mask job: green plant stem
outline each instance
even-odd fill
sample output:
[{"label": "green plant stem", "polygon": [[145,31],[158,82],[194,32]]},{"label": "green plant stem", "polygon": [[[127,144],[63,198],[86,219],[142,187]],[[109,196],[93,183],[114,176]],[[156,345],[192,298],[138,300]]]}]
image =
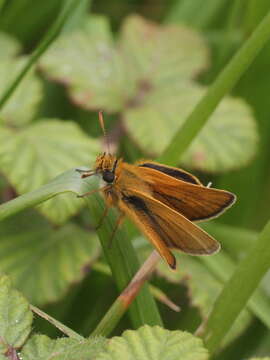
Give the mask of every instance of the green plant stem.
[{"label": "green plant stem", "polygon": [[20,72],[9,86],[5,91],[0,99],[0,110],[1,110],[18,86],[22,80],[26,75],[30,69],[37,61],[40,57],[47,49],[59,35],[63,27],[67,22],[68,19],[72,17],[76,9],[81,2],[77,0],[68,0],[63,2],[63,8],[55,22],[50,30],[37,48],[33,52],[29,58],[27,62]]},{"label": "green plant stem", "polygon": [[229,281],[227,282],[217,300],[210,315],[203,331],[203,336],[206,346],[212,353],[216,351],[224,337],[241,311],[244,307],[251,296],[254,292],[262,278],[269,268],[270,264],[270,220],[261,233],[255,245],[250,250],[246,257],[239,264]]},{"label": "green plant stem", "polygon": [[91,334],[91,336],[106,336],[110,334],[126,311],[138,293],[145,282],[149,277],[154,270],[158,261],[160,260],[160,256],[154,250],[152,253],[135,275],[131,281],[122,293],[118,297],[99,323],[96,328]]},{"label": "green plant stem", "polygon": [[30,309],[35,313],[49,322],[57,328],[63,333],[69,337],[72,338],[80,340],[82,340],[85,338],[68,327],[52,317],[35,306],[34,305],[30,305]]},{"label": "green plant stem", "polygon": [[224,95],[232,89],[263,47],[270,38],[270,10],[265,17],[257,27],[255,31],[234,56],[214,82],[209,88],[205,96],[200,101],[186,120],[174,137],[172,141],[158,161],[173,165],[178,163],[180,157],[203,127],[210,116],[214,111]]}]

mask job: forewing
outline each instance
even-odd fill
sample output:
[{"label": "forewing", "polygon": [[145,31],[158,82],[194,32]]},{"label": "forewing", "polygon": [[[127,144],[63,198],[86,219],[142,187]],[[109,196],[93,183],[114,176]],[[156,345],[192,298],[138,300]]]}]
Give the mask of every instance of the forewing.
[{"label": "forewing", "polygon": [[194,255],[206,255],[211,254],[219,250],[220,246],[218,242],[196,225],[177,212],[157,200],[146,194],[138,191],[129,191],[129,194],[122,194],[122,200],[119,206],[134,222],[156,248],[160,254],[168,263],[173,268],[175,268],[175,259],[168,248],[174,248],[179,249],[186,253]]},{"label": "forewing", "polygon": [[141,161],[137,163],[137,166],[156,170],[156,171],[167,175],[173,178],[184,181],[190,183],[201,185],[201,183],[198,178],[191,174],[183,170],[178,168],[172,167],[154,162],[150,161]]},{"label": "forewing", "polygon": [[198,221],[205,220],[219,216],[222,213],[234,203],[236,198],[235,195],[230,192],[207,187],[180,180],[159,171],[145,167],[139,167],[138,174],[150,187],[152,191],[152,196],[159,201],[183,215],[188,219],[192,221]]}]

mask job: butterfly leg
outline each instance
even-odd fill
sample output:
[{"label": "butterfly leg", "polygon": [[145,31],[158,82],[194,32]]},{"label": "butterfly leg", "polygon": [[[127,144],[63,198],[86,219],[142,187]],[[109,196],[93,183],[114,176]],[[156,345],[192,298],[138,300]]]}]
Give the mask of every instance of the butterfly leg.
[{"label": "butterfly leg", "polygon": [[82,198],[90,195],[97,192],[106,190],[107,187],[108,189],[108,185],[104,185],[106,186],[96,189],[93,190],[80,195],[77,195],[78,198]]},{"label": "butterfly leg", "polygon": [[92,170],[89,170],[75,169],[80,175],[81,173],[81,178],[85,178],[93,175],[96,173]]},{"label": "butterfly leg", "polygon": [[109,240],[109,248],[111,248],[113,239],[115,235],[117,230],[121,225],[122,224],[125,217],[125,214],[124,213],[120,213],[120,214],[117,220],[114,228],[112,232],[111,236]]}]

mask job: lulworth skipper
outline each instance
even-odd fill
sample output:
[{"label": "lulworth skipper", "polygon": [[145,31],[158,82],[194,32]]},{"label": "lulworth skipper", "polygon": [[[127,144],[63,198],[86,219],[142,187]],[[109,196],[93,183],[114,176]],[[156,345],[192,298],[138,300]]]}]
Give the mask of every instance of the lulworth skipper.
[{"label": "lulworth skipper", "polygon": [[[124,218],[128,216],[155,247],[163,259],[174,269],[176,268],[176,260],[170,249],[175,248],[192,255],[207,255],[215,253],[220,249],[220,244],[212,237],[193,222],[207,220],[218,216],[235,203],[236,197],[233,193],[204,186],[195,176],[183,170],[147,160],[139,161],[133,165],[115,157],[109,151],[97,157],[93,170],[78,170],[83,178],[94,175],[100,175],[106,184],[101,190],[106,200],[105,216],[109,207],[113,206],[119,209],[120,214],[113,235]],[[106,137],[102,113],[98,112],[101,126]],[[82,196],[88,195],[92,192],[81,195]]]}]

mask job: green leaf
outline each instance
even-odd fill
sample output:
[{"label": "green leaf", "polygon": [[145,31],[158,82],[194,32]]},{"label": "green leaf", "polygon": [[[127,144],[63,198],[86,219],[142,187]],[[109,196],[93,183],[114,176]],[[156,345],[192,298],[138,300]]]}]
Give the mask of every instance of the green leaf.
[{"label": "green leaf", "polygon": [[1,48],[0,56],[0,60],[7,59],[9,59],[15,56],[20,52],[21,48],[21,47],[18,41],[14,38],[6,33],[0,32],[0,50]]},{"label": "green leaf", "polygon": [[[194,77],[208,65],[208,51],[200,35],[186,27],[174,25],[160,27],[137,16],[129,16],[125,22],[121,31],[117,47],[113,44],[107,24],[100,18],[90,19],[82,29],[69,37],[62,38],[42,60],[42,66],[49,76],[67,84],[72,97],[77,104],[90,109],[101,108],[111,111],[122,111],[125,124],[130,135],[149,156],[160,155],[169,145],[174,135],[185,119],[207,90],[194,83]],[[245,165],[253,158],[257,148],[257,135],[256,126],[250,108],[241,100],[226,98],[221,104],[206,126],[184,155],[183,164],[189,167],[209,172],[228,171]],[[103,47],[107,49],[107,56],[102,60],[100,53]],[[65,60],[63,67],[63,53]]]},{"label": "green leaf", "polygon": [[35,335],[29,340],[23,348],[21,355],[21,360],[78,360],[85,360],[96,359],[97,354],[104,349],[106,339],[100,337],[98,338],[92,338],[85,340],[81,341],[74,339],[64,338],[53,340],[48,337],[44,335]]},{"label": "green leaf", "polygon": [[[21,126],[28,122],[32,119],[36,112],[42,96],[42,86],[40,80],[36,77],[32,70],[26,77],[18,87],[10,100],[0,112],[0,119],[11,126]],[[25,64],[27,60],[26,58],[22,58],[18,59],[4,59],[0,61],[0,76],[1,80],[0,85],[0,97],[10,83],[17,75]]]},{"label": "green leaf", "polygon": [[115,359],[144,360],[194,360],[208,360],[208,352],[203,346],[202,340],[188,333],[180,331],[170,331],[157,326],[151,327],[147,325],[135,331],[129,330],[125,331],[121,337],[114,337],[107,343],[105,352],[98,355],[96,360],[111,360]]},{"label": "green leaf", "polygon": [[29,305],[25,298],[16,290],[12,287],[10,279],[6,276],[1,275],[0,280],[0,349],[1,353],[5,353],[9,347],[18,348],[22,346],[31,332],[32,317],[32,313],[30,310]]},{"label": "green leaf", "polygon": [[145,20],[141,17],[137,16],[129,16],[125,22],[122,29],[119,40],[120,46],[120,51],[125,61],[125,66],[127,70],[127,76],[136,87],[141,83],[148,84],[149,89],[136,89],[146,92],[153,88],[166,86],[170,82],[176,82],[194,77],[205,68],[208,62],[208,50],[202,38],[198,33],[184,26],[161,26]]},{"label": "green leaf", "polygon": [[222,291],[216,301],[212,311],[205,326],[203,335],[208,349],[214,352],[218,347],[220,343],[248,301],[254,300],[259,284],[263,277],[269,269],[270,257],[269,245],[270,229],[270,220],[260,234],[256,242],[242,261],[238,265],[232,275],[223,288]]},{"label": "green leaf", "polygon": [[255,357],[257,358],[252,358],[248,360],[270,360],[270,357]]},{"label": "green leaf", "polygon": [[[89,266],[97,257],[99,253],[99,247],[95,235],[85,231],[73,224],[68,224],[57,229],[53,228],[39,215],[31,212],[27,212],[6,220],[1,223],[0,236],[0,271],[7,273],[11,276],[17,288],[21,290],[31,303],[42,304],[58,300],[66,293],[71,284],[80,281],[85,274],[85,268]],[[16,225],[14,228],[14,221]]]},{"label": "green leaf", "polygon": [[91,16],[81,29],[65,36],[62,36],[48,52],[42,57],[41,62],[42,69],[52,78],[69,86],[69,91],[73,100],[78,104],[90,109],[106,109],[106,111],[118,111],[124,104],[124,95],[128,89],[128,85],[124,77],[122,60],[115,50],[110,29],[107,21],[105,17],[97,16]]},{"label": "green leaf", "polygon": [[[209,172],[228,171],[246,165],[255,154],[258,140],[256,126],[250,108],[241,100],[227,97],[221,103],[206,125],[189,147],[182,158],[182,164],[189,168],[193,168]],[[146,97],[144,103],[140,106],[128,110],[125,114],[125,122],[130,135],[144,151],[150,151],[156,155],[160,155],[169,144],[172,138],[179,127],[205,92],[204,88],[189,82],[182,82],[176,84],[168,83],[161,87],[156,89]],[[147,122],[142,120],[147,118]]]},{"label": "green leaf", "polygon": [[[71,122],[65,122],[55,119],[44,119],[20,131],[16,131],[2,127],[0,134],[0,141],[2,145],[0,151],[0,168],[8,179],[19,193],[25,193],[34,190],[50,180],[62,172],[73,166],[87,165],[91,167],[99,150],[99,143],[95,140],[85,135],[75,123]],[[65,195],[61,197],[61,201],[53,199],[47,202],[39,207],[40,211],[44,214],[52,221],[58,224],[65,222],[67,218],[76,213],[83,204],[73,196]]]},{"label": "green leaf", "polygon": [[115,45],[112,39],[110,30],[104,18],[91,16],[82,29],[66,37],[62,37],[48,53],[42,58],[41,63],[43,69],[50,77],[68,85],[72,98],[77,104],[89,109],[101,108],[111,112],[122,110],[129,102],[133,103],[141,92],[148,91],[148,87],[162,85],[166,81],[171,81],[174,76],[185,78],[196,75],[207,64],[207,50],[201,38],[191,30],[181,27],[172,26],[167,28],[163,28],[148,22],[137,16],[128,17],[123,27],[119,43],[120,50]]}]

